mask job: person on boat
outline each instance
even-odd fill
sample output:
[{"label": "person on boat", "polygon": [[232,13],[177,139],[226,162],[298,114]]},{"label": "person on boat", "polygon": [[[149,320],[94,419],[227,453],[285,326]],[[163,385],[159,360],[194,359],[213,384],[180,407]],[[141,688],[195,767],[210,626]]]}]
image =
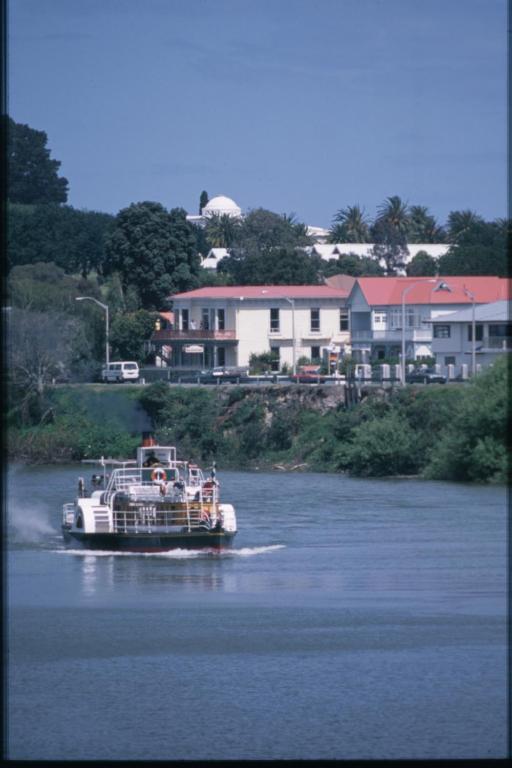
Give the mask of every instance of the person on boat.
[{"label": "person on boat", "polygon": [[160,463],[153,450],[148,455],[143,465],[146,467],[149,467],[154,466]]}]

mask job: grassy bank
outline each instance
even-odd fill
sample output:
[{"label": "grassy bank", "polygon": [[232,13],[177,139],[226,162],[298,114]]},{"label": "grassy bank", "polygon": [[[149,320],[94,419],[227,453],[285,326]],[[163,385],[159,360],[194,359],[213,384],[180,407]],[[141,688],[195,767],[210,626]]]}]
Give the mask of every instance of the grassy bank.
[{"label": "grassy bank", "polygon": [[49,418],[37,426],[8,429],[9,458],[33,463],[79,460],[101,456],[132,457],[143,430],[153,428],[160,442],[177,445],[180,455],[206,463],[216,460],[220,468],[249,468],[296,467],[319,471],[345,471],[357,476],[421,475],[428,478],[480,482],[504,482],[507,477],[508,380],[506,361],[501,360],[470,384],[406,388],[389,394],[372,390],[355,408],[345,409],[334,387],[200,388],[171,388],[161,381],[147,387],[60,387],[47,392]]}]

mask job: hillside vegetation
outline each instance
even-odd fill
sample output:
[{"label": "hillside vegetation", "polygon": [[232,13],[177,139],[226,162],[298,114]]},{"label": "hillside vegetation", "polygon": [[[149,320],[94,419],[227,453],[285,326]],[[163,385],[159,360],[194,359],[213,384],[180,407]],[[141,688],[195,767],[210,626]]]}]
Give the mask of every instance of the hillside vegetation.
[{"label": "hillside vegetation", "polygon": [[368,390],[359,405],[348,409],[342,404],[341,388],[297,386],[281,387],[170,387],[162,381],[146,387],[57,387],[49,390],[45,419],[38,426],[11,427],[7,435],[10,459],[35,463],[73,461],[101,456],[132,458],[143,430],[153,429],[159,442],[176,445],[181,456],[208,464],[215,460],[220,468],[276,468],[347,472],[355,476],[421,475],[433,479],[478,482],[505,482],[507,478],[508,376],[507,360],[503,359],[468,384],[397,389],[388,394],[382,390]]}]

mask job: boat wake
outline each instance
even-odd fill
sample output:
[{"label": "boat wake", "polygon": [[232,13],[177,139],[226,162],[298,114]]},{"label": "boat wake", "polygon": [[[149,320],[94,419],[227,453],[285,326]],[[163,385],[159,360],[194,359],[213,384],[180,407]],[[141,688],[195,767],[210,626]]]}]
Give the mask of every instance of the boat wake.
[{"label": "boat wake", "polygon": [[175,559],[221,558],[248,557],[267,553],[285,548],[285,545],[277,544],[264,546],[254,547],[233,548],[224,550],[208,549],[175,549],[163,552],[127,552],[103,550],[61,548],[53,551],[59,554],[65,554],[78,556],[97,557],[141,557]]}]

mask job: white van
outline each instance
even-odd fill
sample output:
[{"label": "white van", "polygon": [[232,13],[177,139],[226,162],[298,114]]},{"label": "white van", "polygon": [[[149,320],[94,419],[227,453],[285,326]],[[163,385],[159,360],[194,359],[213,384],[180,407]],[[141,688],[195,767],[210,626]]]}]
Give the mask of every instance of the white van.
[{"label": "white van", "polygon": [[112,382],[137,381],[139,378],[139,365],[135,362],[123,362],[113,362],[103,367],[101,374],[101,378],[103,382],[108,383]]}]

